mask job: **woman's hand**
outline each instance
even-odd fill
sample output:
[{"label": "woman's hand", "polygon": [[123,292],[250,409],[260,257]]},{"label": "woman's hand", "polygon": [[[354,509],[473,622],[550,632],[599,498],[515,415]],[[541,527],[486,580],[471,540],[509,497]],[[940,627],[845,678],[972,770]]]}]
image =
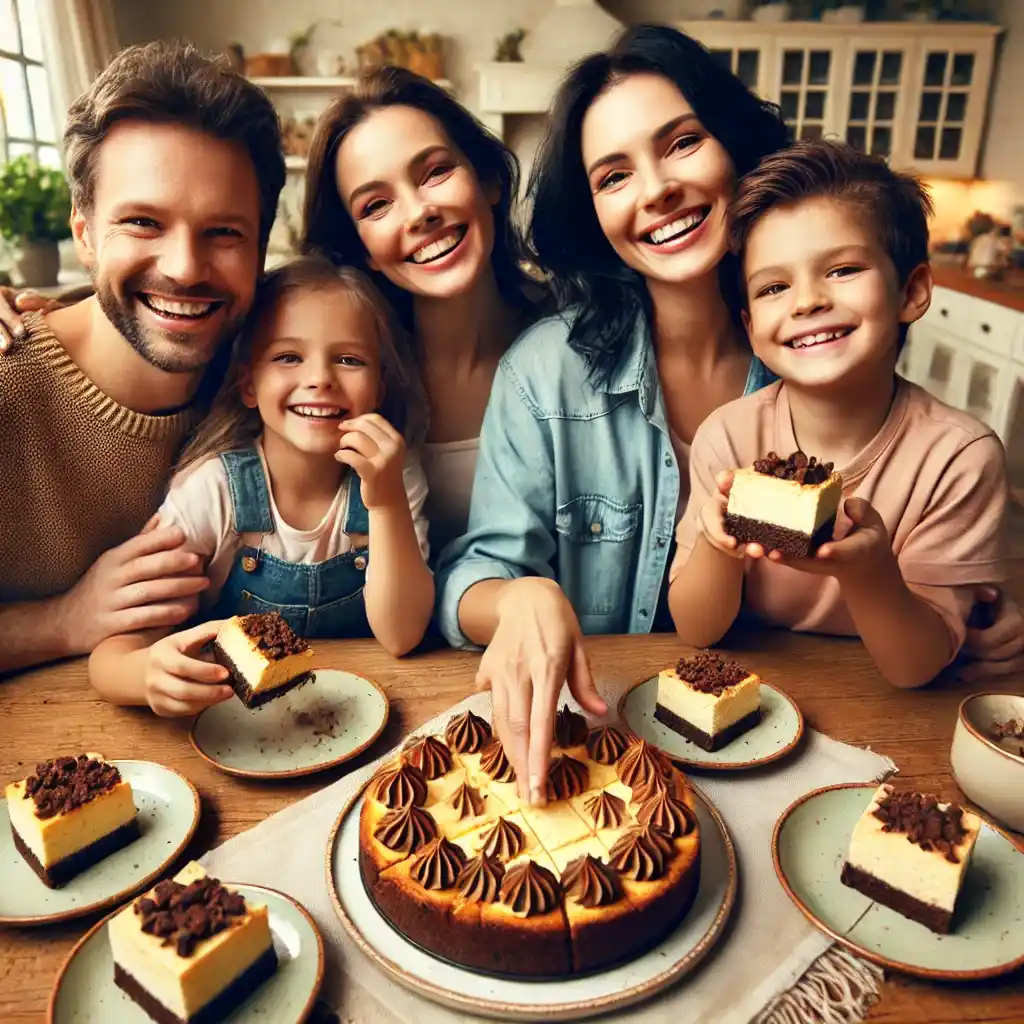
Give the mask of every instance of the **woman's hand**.
[{"label": "woman's hand", "polygon": [[0,287],[0,356],[9,351],[13,343],[21,339],[24,333],[24,328],[21,318],[22,313],[38,311],[45,313],[60,307],[61,303],[50,299],[32,290],[18,291],[11,287]]},{"label": "woman's hand", "polygon": [[597,693],[583,645],[580,627],[573,608],[556,582],[535,576],[509,582],[498,603],[498,624],[490,644],[482,656],[476,680],[478,689],[491,689],[494,727],[515,771],[521,797],[536,806],[545,803],[547,774],[558,695],[565,681],[580,706],[597,715],[607,713],[607,706]]},{"label": "woman's hand", "polygon": [[338,461],[351,467],[360,477],[363,502],[368,510],[379,510],[409,505],[403,475],[406,449],[402,435],[384,418],[375,412],[341,422],[339,448],[335,456]]},{"label": "woman's hand", "polygon": [[175,717],[195,715],[206,708],[230,698],[233,694],[232,688],[224,683],[229,676],[226,669],[213,662],[212,655],[202,649],[216,636],[224,622],[212,621],[168,636],[152,644],[149,650],[144,682],[146,701],[154,712],[160,717]]},{"label": "woman's hand", "polygon": [[1024,617],[1016,603],[1004,595],[997,586],[977,587],[974,600],[988,613],[980,616],[989,625],[977,625],[969,621],[963,652],[972,658],[960,670],[959,677],[966,682],[975,682],[1003,677],[1024,671]]}]

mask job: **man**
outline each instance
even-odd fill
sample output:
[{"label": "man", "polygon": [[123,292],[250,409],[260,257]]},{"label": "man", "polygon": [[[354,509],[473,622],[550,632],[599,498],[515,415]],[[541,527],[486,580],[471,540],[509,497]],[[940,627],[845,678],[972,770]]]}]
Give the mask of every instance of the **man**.
[{"label": "man", "polygon": [[285,173],[277,115],[263,92],[187,46],[156,43],[123,51],[70,110],[63,143],[73,202],[71,225],[76,251],[93,279],[95,295],[72,306],[25,317],[21,337],[0,362],[0,674],[59,657],[85,654],[107,635],[180,623],[188,618],[206,581],[196,574],[196,557],[183,552],[181,532],[146,522],[158,504],[182,440],[198,420],[217,371],[204,374],[219,352],[225,355],[251,305]]}]

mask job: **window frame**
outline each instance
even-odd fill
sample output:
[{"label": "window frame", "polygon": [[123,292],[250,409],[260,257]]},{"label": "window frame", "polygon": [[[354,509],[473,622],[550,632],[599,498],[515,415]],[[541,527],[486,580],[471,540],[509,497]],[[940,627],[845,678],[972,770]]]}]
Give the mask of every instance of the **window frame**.
[{"label": "window frame", "polygon": [[56,139],[41,139],[38,132],[36,112],[28,74],[28,68],[40,68],[47,77],[48,91],[52,105],[52,87],[44,60],[27,56],[24,50],[24,36],[22,26],[22,14],[18,0],[0,0],[0,3],[8,3],[17,37],[18,49],[16,53],[0,47],[0,59],[9,60],[19,65],[26,99],[31,133],[31,137],[9,134],[7,124],[5,105],[0,97],[0,157],[4,163],[11,161],[10,148],[11,144],[32,148],[34,158],[38,163],[40,148],[60,149]]}]

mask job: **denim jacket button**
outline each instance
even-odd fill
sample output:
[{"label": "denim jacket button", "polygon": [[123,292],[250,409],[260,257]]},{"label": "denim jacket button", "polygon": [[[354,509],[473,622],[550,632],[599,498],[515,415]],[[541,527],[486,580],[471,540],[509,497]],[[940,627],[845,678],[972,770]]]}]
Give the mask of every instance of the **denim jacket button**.
[{"label": "denim jacket button", "polygon": [[590,527],[591,533],[595,535],[599,535],[602,531],[603,528],[601,522],[593,522]]},{"label": "denim jacket button", "polygon": [[648,613],[647,609],[643,608],[642,607],[639,611],[640,616],[643,617],[647,617]]},{"label": "denim jacket button", "polygon": [[356,569],[361,571],[366,569],[367,561],[366,557],[362,555],[358,555],[353,559],[353,564]]},{"label": "denim jacket button", "polygon": [[662,536],[658,536],[656,541],[657,547],[661,548],[665,547],[666,543],[666,539]]},{"label": "denim jacket button", "polygon": [[666,455],[664,464],[667,468],[671,468],[673,461],[671,455]]}]

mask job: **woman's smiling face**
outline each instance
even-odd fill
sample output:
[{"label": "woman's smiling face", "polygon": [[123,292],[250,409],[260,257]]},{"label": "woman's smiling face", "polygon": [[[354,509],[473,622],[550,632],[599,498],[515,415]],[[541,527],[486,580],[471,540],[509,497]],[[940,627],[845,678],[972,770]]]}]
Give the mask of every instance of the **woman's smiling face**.
[{"label": "woman's smiling face", "polygon": [[338,190],[369,256],[369,265],[401,289],[418,296],[443,299],[469,291],[488,268],[494,242],[494,218],[492,206],[500,198],[484,188],[471,164],[450,140],[442,126],[433,116],[411,107],[395,105],[376,110],[347,134],[338,148],[335,169]]},{"label": "woman's smiling face", "polygon": [[582,122],[581,149],[597,217],[605,236],[623,262],[647,278],[668,283],[681,283],[702,277],[713,271],[728,249],[726,212],[735,187],[735,170],[727,150],[702,126],[691,105],[674,84],[663,76],[643,71],[615,81],[593,101]]}]

